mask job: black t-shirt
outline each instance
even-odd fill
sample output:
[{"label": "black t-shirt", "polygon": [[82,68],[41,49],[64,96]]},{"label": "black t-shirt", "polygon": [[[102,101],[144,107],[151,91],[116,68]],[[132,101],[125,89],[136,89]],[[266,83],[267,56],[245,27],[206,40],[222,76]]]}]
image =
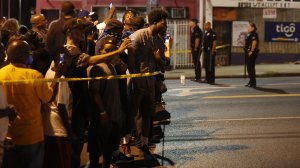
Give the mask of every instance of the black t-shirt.
[{"label": "black t-shirt", "polygon": [[70,19],[62,18],[61,19],[53,21],[49,26],[49,30],[47,34],[46,43],[46,48],[49,52],[52,57],[55,50],[56,52],[56,50],[64,45],[66,41],[66,36],[64,32],[63,33],[63,28],[67,20],[69,20]]},{"label": "black t-shirt", "polygon": [[[102,80],[94,80],[90,81],[89,86],[89,90],[92,96],[95,93],[99,93],[101,98],[101,102],[96,102],[94,102],[98,100],[92,100],[92,112],[93,116],[95,116],[99,115],[101,109],[98,109],[96,104],[101,103],[103,106],[105,111],[106,111],[110,118],[110,120],[116,123],[121,123],[123,118],[124,118],[123,113],[121,109],[121,104],[119,86],[119,80],[113,79],[108,80],[104,80],[100,79]],[[113,75],[117,75],[116,69],[113,65],[104,63],[102,63],[97,65],[93,66],[89,72],[89,76],[92,77],[96,77]]]},{"label": "black t-shirt", "polygon": [[[88,114],[89,112],[89,103],[88,86],[88,82],[86,81],[77,81],[73,82],[69,82],[69,85],[72,93],[73,101],[73,113],[79,112],[82,113]],[[72,61],[72,65],[69,69],[69,73],[67,74],[67,78],[85,78],[87,77],[86,68],[80,68],[76,67],[79,56],[83,53],[81,51],[78,47],[74,46],[67,45],[64,47],[66,47],[71,57]]]},{"label": "black t-shirt", "polygon": [[258,50],[259,43],[259,39],[258,35],[255,31],[251,31],[253,32],[249,33],[246,39],[245,44],[245,49],[248,51],[252,51],[252,42],[256,40],[257,41],[257,45],[255,49],[256,50]]},{"label": "black t-shirt", "polygon": [[195,46],[195,41],[198,37],[200,40],[200,42],[198,47],[201,47],[202,39],[202,35],[203,37],[201,29],[200,30],[199,26],[195,26],[197,27],[194,27],[191,33],[191,39],[190,44],[191,48],[193,48],[194,50]]},{"label": "black t-shirt", "polygon": [[211,29],[207,31],[206,31],[204,35],[203,44],[203,48],[205,52],[210,51],[212,50],[213,44],[214,41],[217,40],[217,37],[215,32]]}]

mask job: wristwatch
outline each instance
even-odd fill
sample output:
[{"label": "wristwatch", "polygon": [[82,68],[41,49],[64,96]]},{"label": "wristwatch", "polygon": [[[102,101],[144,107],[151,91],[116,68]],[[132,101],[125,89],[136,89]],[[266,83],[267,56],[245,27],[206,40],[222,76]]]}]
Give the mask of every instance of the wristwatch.
[{"label": "wristwatch", "polygon": [[106,114],[106,111],[104,111],[100,113],[99,112],[100,116],[102,116]]}]

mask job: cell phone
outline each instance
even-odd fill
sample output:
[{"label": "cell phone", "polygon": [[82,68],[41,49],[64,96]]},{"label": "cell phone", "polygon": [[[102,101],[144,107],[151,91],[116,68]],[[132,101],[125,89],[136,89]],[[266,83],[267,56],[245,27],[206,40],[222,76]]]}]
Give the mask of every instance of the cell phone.
[{"label": "cell phone", "polygon": [[109,8],[112,8],[112,3],[110,3]]},{"label": "cell phone", "polygon": [[64,54],[62,52],[60,55],[59,62],[60,64],[64,62]]},{"label": "cell phone", "polygon": [[27,59],[26,61],[26,65],[31,65],[33,61],[33,58],[31,54]]}]

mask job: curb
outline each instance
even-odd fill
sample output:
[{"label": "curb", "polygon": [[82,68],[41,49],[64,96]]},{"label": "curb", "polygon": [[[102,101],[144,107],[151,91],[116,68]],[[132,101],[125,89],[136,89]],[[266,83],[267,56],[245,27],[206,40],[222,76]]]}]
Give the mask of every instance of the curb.
[{"label": "curb", "polygon": [[[294,77],[299,76],[300,78],[300,73],[274,73],[270,74],[266,73],[267,74],[257,74],[256,77],[259,78],[276,77]],[[244,76],[242,75],[219,75],[221,76],[216,76],[216,79],[225,78],[244,78]],[[170,80],[178,79],[179,81],[180,77],[181,76],[176,77],[172,76],[168,77],[168,75],[165,75],[165,79],[172,79]],[[186,79],[194,79],[194,77],[188,76],[186,76]]]}]

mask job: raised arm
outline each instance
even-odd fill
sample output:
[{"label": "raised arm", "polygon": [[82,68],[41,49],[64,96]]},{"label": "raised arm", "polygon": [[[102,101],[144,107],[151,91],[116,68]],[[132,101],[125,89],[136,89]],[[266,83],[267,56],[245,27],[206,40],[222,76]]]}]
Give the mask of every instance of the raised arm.
[{"label": "raised arm", "polygon": [[80,56],[77,65],[79,67],[85,67],[89,65],[93,65],[101,63],[105,61],[109,58],[122,53],[126,49],[127,49],[131,42],[131,40],[129,39],[125,39],[117,50],[104,54],[96,55],[91,57],[88,55],[84,53]]}]

